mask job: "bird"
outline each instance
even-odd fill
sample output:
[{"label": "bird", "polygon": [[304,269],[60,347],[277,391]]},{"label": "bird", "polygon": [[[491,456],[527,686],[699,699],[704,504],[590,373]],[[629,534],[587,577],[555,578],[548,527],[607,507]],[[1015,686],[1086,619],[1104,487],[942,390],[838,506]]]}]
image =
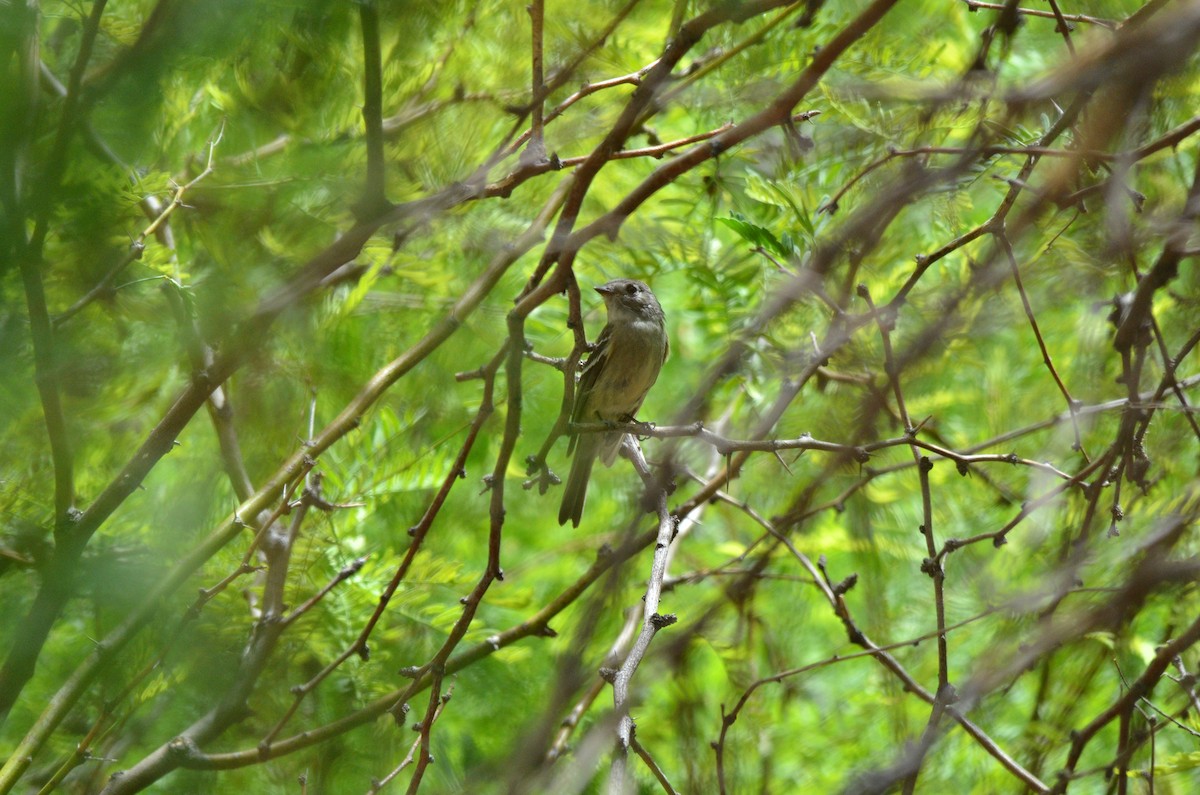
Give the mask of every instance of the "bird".
[{"label": "bird", "polygon": [[[570,418],[572,424],[631,421],[657,378],[669,352],[669,342],[662,307],[650,288],[642,281],[622,278],[613,280],[594,288],[603,298],[607,313],[607,322],[582,368]],[[571,433],[567,452],[574,456],[564,490],[558,518],[560,526],[569,521],[578,528],[594,461],[598,456],[607,467],[614,461],[625,434],[620,432]]]}]

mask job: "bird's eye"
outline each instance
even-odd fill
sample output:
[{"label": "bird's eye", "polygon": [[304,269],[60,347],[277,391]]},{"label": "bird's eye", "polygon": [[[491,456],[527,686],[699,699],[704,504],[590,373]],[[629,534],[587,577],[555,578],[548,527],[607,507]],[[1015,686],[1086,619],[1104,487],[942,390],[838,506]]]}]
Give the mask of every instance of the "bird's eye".
[{"label": "bird's eye", "polygon": [[632,295],[636,294],[638,292],[638,288],[636,284],[629,284],[626,288],[627,294]]}]

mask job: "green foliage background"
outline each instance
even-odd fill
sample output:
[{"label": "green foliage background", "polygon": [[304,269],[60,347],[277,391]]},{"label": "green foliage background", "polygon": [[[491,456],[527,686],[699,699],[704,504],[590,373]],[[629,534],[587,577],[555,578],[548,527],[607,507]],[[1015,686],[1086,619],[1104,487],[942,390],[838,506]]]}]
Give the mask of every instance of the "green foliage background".
[{"label": "green foliage background", "polygon": [[[104,10],[58,184],[48,179],[65,102],[47,78],[22,114],[21,47],[32,41],[47,73],[67,85],[92,4],[4,2],[5,242],[0,270],[0,635],[5,653],[27,640],[21,625],[57,556],[55,467],[36,381],[47,366],[63,404],[79,510],[110,484],[197,374],[171,301],[180,302],[218,358],[258,305],[364,217],[363,54],[357,3],[111,0]],[[1013,454],[1021,463],[974,462],[964,478],[953,460],[931,453],[932,530],[938,542],[996,532],[1032,506],[999,548],[982,539],[944,557],[949,677],[971,722],[1047,786],[1108,793],[1120,750],[1129,748],[1127,791],[1185,793],[1196,779],[1195,650],[1128,717],[1131,740],[1107,722],[1060,783],[1076,731],[1107,709],[1197,614],[1195,582],[1162,579],[1096,626],[1069,623],[1105,607],[1173,521],[1186,528],[1168,552],[1180,564],[1194,560],[1198,436],[1187,402],[1164,396],[1144,440],[1150,470],[1141,484],[1126,481],[1122,455],[1056,500],[1037,501],[1063,481],[1034,462],[1074,475],[1118,445],[1126,396],[1109,310],[1157,260],[1193,189],[1197,143],[1193,134],[1128,164],[1047,155],[1022,185],[1009,223],[1024,290],[1055,368],[1080,408],[1079,445],[1012,278],[990,234],[955,249],[920,275],[888,334],[915,437],[950,451]],[[1132,92],[1118,67],[1086,59],[1127,32],[1079,21],[1067,44],[1051,19],[1028,16],[1008,35],[998,12],[947,0],[901,3],[842,56],[793,112],[820,111],[790,133],[778,125],[675,176],[625,220],[616,239],[591,238],[572,263],[589,340],[604,322],[590,286],[621,275],[649,281],[666,310],[673,352],[638,418],[663,425],[700,421],[727,439],[749,439],[809,365],[822,364],[764,435],[854,447],[905,436],[878,324],[865,321],[830,351],[819,347],[847,316],[867,312],[858,284],[884,307],[917,271],[914,263],[993,218],[1037,141],[1081,92],[1064,89],[1054,103],[1034,92],[1048,80],[1093,69],[1098,97],[1050,148],[1089,148],[1109,101],[1125,119],[1099,148],[1126,153],[1192,121],[1199,95],[1194,51]],[[931,693],[939,683],[933,579],[923,572],[925,513],[912,449],[894,442],[857,464],[841,450],[756,452],[729,478],[713,445],[689,438],[642,442],[650,461],[677,465],[672,511],[713,483],[674,545],[662,610],[679,621],[658,634],[633,683],[637,738],[679,792],[865,792],[923,738],[932,708],[871,656],[832,661],[861,650],[800,561],[764,523],[837,581],[858,575],[844,602],[856,625]],[[641,485],[626,462],[595,474],[583,525],[574,532],[554,524],[559,493],[526,469],[562,411],[562,370],[528,358],[520,371],[520,436],[503,476],[502,581],[491,583],[456,651],[482,656],[445,679],[453,694],[428,734],[435,762],[413,783],[428,792],[602,791],[610,775],[612,694],[607,687],[584,712],[562,759],[542,762],[559,724],[585,693],[646,587],[653,544],[603,576],[549,621],[554,633],[492,648],[489,639],[530,619],[652,519],[639,511]],[[357,427],[315,458],[324,498],[338,507],[309,514],[292,554],[284,600],[300,606],[359,556],[367,562],[286,630],[247,699],[245,717],[199,748],[204,755],[252,751],[293,702],[290,692],[353,644],[412,541],[410,533],[453,468],[485,395],[484,379],[463,377],[495,358],[510,333],[506,318],[545,254],[541,244],[517,259],[457,330],[363,413]],[[259,337],[227,384],[245,468],[257,488],[360,393],[375,372],[414,347],[529,226],[572,167],[524,178],[506,197],[483,195],[378,228],[340,277],[295,301]],[[386,198],[413,203],[470,178],[495,151],[528,127],[530,20],[523,3],[380,0]],[[36,752],[15,791],[35,791],[62,768],[61,791],[92,792],[185,730],[227,692],[255,630],[259,575],[243,575],[190,617],[197,593],[236,571],[254,536],[248,529],[208,557],[99,673]],[[91,537],[69,578],[72,590],[0,732],[7,758],[84,658],[242,503],[207,414],[199,412],[136,490]],[[302,702],[281,737],[329,725],[408,685],[402,669],[424,666],[446,642],[487,565],[493,473],[510,413],[508,369],[499,367],[493,413],[369,643],[369,660],[353,655]],[[756,115],[868,6],[836,0],[799,28],[800,3],[714,27],[684,59],[624,149],[668,143]],[[407,716],[380,718],[290,753],[225,769],[175,769],[150,792],[301,791],[364,792],[408,755],[428,694],[418,692]],[[545,4],[547,75],[588,54],[546,101],[552,108],[583,85],[638,72],[662,55],[681,20],[745,3],[577,2]],[[917,792],[1023,792],[1026,785],[946,716],[921,756]],[[52,319],[66,311],[120,262],[154,213],[207,165],[213,169],[185,193],[167,225],[97,298],[54,326],[52,357],[38,364],[21,259],[41,217],[49,229],[35,266]],[[1153,391],[1197,327],[1194,218],[1185,221],[1179,275],[1154,297],[1155,334],[1134,390]],[[546,149],[564,160],[590,154],[616,124],[634,89],[620,84],[588,96],[546,125]],[[576,229],[600,217],[684,148],[608,162],[589,187]],[[532,353],[561,359],[574,353],[568,301],[557,294],[530,314],[523,330]],[[1110,1],[1061,10],[1119,22],[1138,12],[1187,17],[1192,5]],[[948,169],[867,228],[854,226],[921,169]],[[721,720],[758,679],[822,661],[830,663],[753,690],[725,734]],[[683,412],[730,350],[738,353],[694,415]],[[1044,195],[1105,183],[1104,190],[1058,207]],[[631,762],[638,792],[660,787],[636,756]],[[519,168],[516,154],[485,170],[492,184]],[[561,441],[545,463],[562,476],[569,464]]]}]

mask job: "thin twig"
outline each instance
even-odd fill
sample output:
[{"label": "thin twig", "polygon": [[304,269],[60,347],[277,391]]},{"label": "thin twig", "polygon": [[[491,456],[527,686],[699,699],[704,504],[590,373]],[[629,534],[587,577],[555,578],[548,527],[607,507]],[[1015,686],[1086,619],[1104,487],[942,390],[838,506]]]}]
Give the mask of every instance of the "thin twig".
[{"label": "thin twig", "polygon": [[[1062,21],[1073,22],[1078,22],[1097,25],[1112,30],[1118,29],[1120,22],[1079,14],[1061,14],[1061,12],[1017,7],[1014,9],[1018,14],[1041,18],[1058,19],[1061,25]],[[1008,6],[1001,4],[985,2],[978,0],[963,0],[971,12],[980,9],[995,10],[1006,10]]]},{"label": "thin twig", "polygon": [[362,110],[367,156],[366,171],[363,195],[360,201],[360,214],[365,217],[370,217],[389,205],[386,198],[382,121],[382,71],[380,49],[379,16],[376,0],[359,0],[358,4],[362,41],[364,69],[364,98]]},{"label": "thin twig", "polygon": [[132,241],[126,254],[102,277],[100,281],[68,308],[54,318],[53,322],[55,327],[59,327],[84,308],[109,292],[110,286],[117,276],[130,264],[143,256],[147,239],[163,228],[170,217],[177,209],[184,206],[183,198],[188,191],[204,179],[213,173],[215,152],[224,134],[223,122],[208,142],[206,164],[203,170],[185,184],[177,185],[171,199],[161,211]]}]

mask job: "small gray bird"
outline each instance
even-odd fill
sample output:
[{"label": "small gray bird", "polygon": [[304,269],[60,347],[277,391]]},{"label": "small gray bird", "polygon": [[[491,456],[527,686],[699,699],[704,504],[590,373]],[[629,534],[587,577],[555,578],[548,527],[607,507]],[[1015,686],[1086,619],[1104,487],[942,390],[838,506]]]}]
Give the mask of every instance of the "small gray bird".
[{"label": "small gray bird", "polygon": [[[605,299],[607,322],[583,368],[575,394],[571,423],[631,421],[657,377],[670,349],[663,310],[648,286],[639,280],[616,279],[594,289]],[[580,520],[592,467],[598,454],[607,467],[615,460],[625,434],[617,432],[571,433],[568,454],[574,451],[574,460],[566,483],[558,519],[561,526],[569,520],[576,528]]]}]

